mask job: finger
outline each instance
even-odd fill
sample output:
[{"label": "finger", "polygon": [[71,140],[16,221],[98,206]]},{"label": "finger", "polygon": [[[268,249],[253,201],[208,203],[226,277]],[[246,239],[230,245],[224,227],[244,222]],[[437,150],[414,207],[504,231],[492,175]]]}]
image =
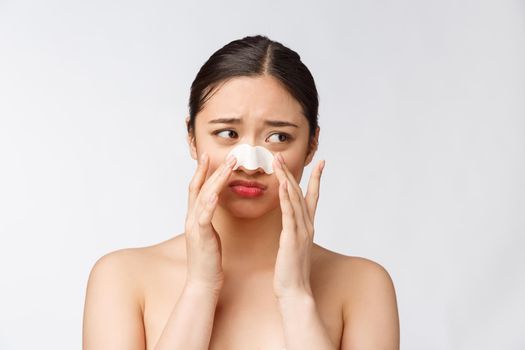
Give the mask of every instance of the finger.
[{"label": "finger", "polygon": [[199,213],[199,218],[198,216],[197,222],[199,226],[199,233],[208,238],[215,237],[209,233],[214,232],[210,228],[211,222],[216,206],[218,199],[217,193],[213,192],[212,191],[211,195],[206,198],[206,202],[203,208]]},{"label": "finger", "polygon": [[188,208],[193,208],[193,205],[204,182],[209,163],[209,157],[205,152],[200,155],[198,166],[195,173],[190,182],[189,187],[188,204]]},{"label": "finger", "polygon": [[282,163],[277,160],[277,167],[276,172],[281,182],[287,183],[287,189],[285,199],[287,198],[293,211],[294,215],[294,234],[308,234],[310,237],[311,227],[312,227],[310,222],[305,220],[309,220],[304,216],[308,213],[303,212],[303,208],[301,202],[303,199],[301,195],[297,193],[297,191],[292,188],[291,183],[287,176],[282,168]]},{"label": "finger", "polygon": [[320,180],[325,163],[325,160],[321,160],[317,165],[312,172],[308,185],[306,196],[306,202],[311,220],[314,221],[320,190]]},{"label": "finger", "polygon": [[288,193],[287,189],[288,181],[285,178],[279,185],[279,195],[280,203],[282,214],[282,222],[283,230],[287,232],[294,232],[296,231],[294,210],[291,203]]},{"label": "finger", "polygon": [[210,196],[214,192],[218,194],[222,189],[231,175],[232,169],[236,163],[236,156],[231,156],[233,157],[228,157],[221,167],[218,168],[210,178],[204,185],[199,195],[201,201],[206,201],[206,198]]},{"label": "finger", "polygon": [[210,186],[208,185],[216,181],[217,178],[221,176],[221,175],[229,165],[228,162],[229,159],[231,159],[231,157],[228,157],[222,162],[220,166],[216,168],[214,172],[211,174],[209,178],[204,185],[205,186]]},{"label": "finger", "polygon": [[277,157],[276,155],[273,160],[272,167],[273,165],[274,172],[280,183],[285,179],[287,179],[287,177],[282,168],[282,166]]},{"label": "finger", "polygon": [[210,187],[209,184],[214,182],[215,180],[221,173],[227,165],[226,161],[214,171],[210,177],[206,181],[205,178],[206,174],[209,167],[209,157],[210,156],[206,155],[207,160],[206,161],[207,163],[203,172],[202,179],[199,186],[195,193],[191,203],[189,203],[188,211],[188,215],[187,222],[193,222],[194,218],[194,213],[200,211],[199,207],[204,207],[206,199],[202,200],[202,195],[210,197],[211,193],[208,189]]},{"label": "finger", "polygon": [[305,216],[303,212],[303,208],[301,202],[302,198],[290,184],[290,181],[287,179],[286,181],[288,198],[294,212],[296,230],[295,231],[296,234],[304,234],[308,232],[306,228],[310,225],[305,220]]},{"label": "finger", "polygon": [[300,222],[309,228],[312,226],[312,221],[308,213],[306,204],[303,197],[302,190],[293,175],[289,170],[283,158],[281,153],[279,151],[277,157],[281,159],[281,167],[289,182],[292,186],[289,187],[291,201],[295,204],[297,201],[299,206],[300,212]]},{"label": "finger", "polygon": [[287,167],[283,157],[281,153],[279,152],[276,157],[278,162],[280,158],[282,160],[278,163],[281,164],[281,168],[284,173],[288,179],[290,183],[291,186],[300,193],[302,194],[302,191],[297,181],[293,175],[289,170]]}]

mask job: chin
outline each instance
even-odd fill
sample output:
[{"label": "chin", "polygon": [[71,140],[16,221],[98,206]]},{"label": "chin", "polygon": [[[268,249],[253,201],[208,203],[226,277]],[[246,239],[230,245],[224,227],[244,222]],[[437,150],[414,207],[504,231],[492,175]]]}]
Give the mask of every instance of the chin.
[{"label": "chin", "polygon": [[245,208],[239,209],[227,208],[226,210],[231,213],[234,217],[241,219],[256,219],[263,216],[267,211],[262,210],[258,211],[252,210],[248,210]]},{"label": "chin", "polygon": [[245,199],[228,196],[219,201],[219,205],[233,216],[237,218],[253,219],[261,217],[273,210],[280,205],[277,197],[276,200],[271,200],[261,198],[249,199]]}]

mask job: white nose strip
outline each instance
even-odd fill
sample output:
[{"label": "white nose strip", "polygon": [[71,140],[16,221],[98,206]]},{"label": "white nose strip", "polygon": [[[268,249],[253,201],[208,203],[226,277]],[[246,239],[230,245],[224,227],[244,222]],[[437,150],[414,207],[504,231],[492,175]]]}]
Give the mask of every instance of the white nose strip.
[{"label": "white nose strip", "polygon": [[250,170],[261,168],[268,174],[272,174],[273,172],[272,162],[274,157],[270,151],[264,147],[260,146],[253,146],[246,144],[240,144],[233,148],[228,154],[226,158],[231,154],[235,156],[237,160],[236,164],[233,168],[234,171],[241,166],[245,166],[243,167]]}]

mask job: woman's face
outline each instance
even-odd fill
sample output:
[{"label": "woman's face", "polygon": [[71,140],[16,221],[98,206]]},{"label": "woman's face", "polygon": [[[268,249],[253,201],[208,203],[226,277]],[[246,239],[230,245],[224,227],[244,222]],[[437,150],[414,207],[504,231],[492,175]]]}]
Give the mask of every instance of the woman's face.
[{"label": "woman's face", "polygon": [[[309,148],[309,128],[307,119],[302,113],[301,105],[271,76],[264,75],[255,77],[237,77],[229,80],[217,89],[198,114],[195,121],[195,136],[188,135],[191,155],[196,161],[204,151],[209,155],[209,167],[206,179],[218,168],[225,159],[230,150],[242,143],[266,147],[273,155],[280,151],[289,169],[299,184],[305,166],[312,160],[316,147]],[[227,184],[234,180],[258,181],[266,185],[266,189],[261,196],[250,198],[239,196],[226,185],[219,194],[219,204],[235,216],[255,218],[279,206],[278,181],[275,173],[267,174],[261,169],[249,170],[241,166],[232,172]],[[269,125],[267,121],[285,122],[291,125]],[[216,121],[225,118],[234,120]],[[317,140],[319,128],[316,133]]]}]

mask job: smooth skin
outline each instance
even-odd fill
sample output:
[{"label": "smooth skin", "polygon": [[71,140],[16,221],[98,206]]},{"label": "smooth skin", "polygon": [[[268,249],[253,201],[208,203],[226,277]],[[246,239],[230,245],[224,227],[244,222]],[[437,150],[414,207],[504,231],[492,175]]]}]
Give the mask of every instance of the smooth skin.
[{"label": "smooth skin", "polygon": [[[316,210],[324,161],[317,162],[312,171],[306,195],[303,196],[299,183],[305,166],[311,162],[317,148],[319,127],[316,131],[313,146],[308,143],[308,125],[299,104],[272,76],[238,77],[223,84],[206,103],[196,118],[195,134],[188,134],[189,153],[199,164],[189,186],[185,232],[152,246],[123,249],[106,254],[96,262],[89,276],[84,313],[83,349],[288,349],[399,349],[399,320],[394,286],[388,273],[381,265],[368,259],[340,254],[313,243]],[[226,154],[240,142],[264,146],[274,154],[274,174],[265,174],[262,169],[250,170],[240,167],[234,171],[225,161]],[[240,198],[226,185],[233,179],[254,179],[267,185],[264,195],[255,199]],[[296,126],[266,125],[268,120],[284,121]],[[239,118],[235,120],[215,122],[218,118]],[[337,233],[351,239],[351,233],[342,231]]]}]

